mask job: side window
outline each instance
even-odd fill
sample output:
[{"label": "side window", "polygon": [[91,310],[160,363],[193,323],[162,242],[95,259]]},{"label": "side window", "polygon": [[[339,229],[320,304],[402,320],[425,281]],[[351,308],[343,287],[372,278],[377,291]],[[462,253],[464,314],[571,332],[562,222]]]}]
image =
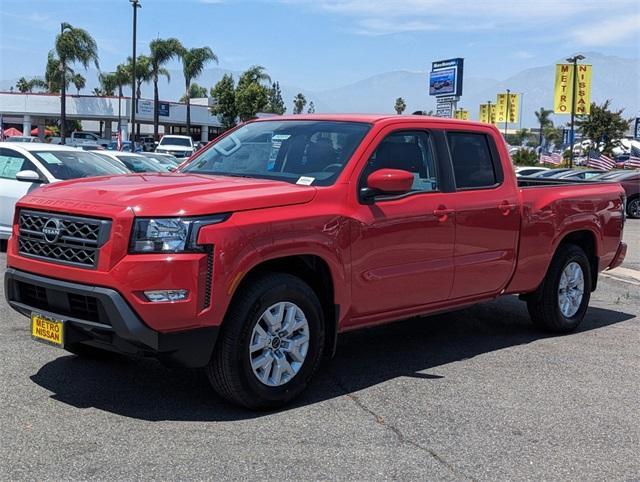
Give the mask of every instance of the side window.
[{"label": "side window", "polygon": [[456,187],[460,189],[491,187],[499,183],[492,157],[488,139],[485,134],[466,132],[450,132],[447,134],[450,149],[455,177]]},{"label": "side window", "polygon": [[434,156],[429,133],[421,131],[398,131],[390,134],[382,140],[370,158],[363,172],[361,182],[366,184],[366,178],[372,173],[380,169],[401,169],[412,173],[414,177],[412,191],[421,192],[438,191],[438,183]]},{"label": "side window", "polygon": [[20,154],[10,149],[0,149],[0,178],[15,180],[17,173],[24,170],[32,170],[36,172],[39,172],[33,163]]}]

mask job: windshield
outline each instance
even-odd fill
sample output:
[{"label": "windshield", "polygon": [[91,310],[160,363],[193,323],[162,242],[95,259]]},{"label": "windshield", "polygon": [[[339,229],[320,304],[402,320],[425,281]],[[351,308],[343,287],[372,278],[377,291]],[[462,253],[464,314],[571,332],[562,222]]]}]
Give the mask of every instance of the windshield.
[{"label": "windshield", "polygon": [[160,141],[159,145],[165,146],[170,145],[180,146],[185,147],[193,147],[190,139],[186,138],[164,137]]},{"label": "windshield", "polygon": [[37,158],[51,174],[55,179],[64,180],[96,176],[119,174],[123,172],[114,167],[97,156],[91,153],[83,151],[33,151],[30,153]]},{"label": "windshield", "polygon": [[126,167],[135,173],[152,172],[167,172],[168,170],[163,166],[157,163],[147,159],[141,156],[132,156],[116,155],[116,158],[125,164]]},{"label": "windshield", "polygon": [[369,124],[352,122],[275,120],[249,123],[218,141],[187,164],[181,171],[280,180],[288,182],[309,185],[329,185],[334,182],[370,128]]}]

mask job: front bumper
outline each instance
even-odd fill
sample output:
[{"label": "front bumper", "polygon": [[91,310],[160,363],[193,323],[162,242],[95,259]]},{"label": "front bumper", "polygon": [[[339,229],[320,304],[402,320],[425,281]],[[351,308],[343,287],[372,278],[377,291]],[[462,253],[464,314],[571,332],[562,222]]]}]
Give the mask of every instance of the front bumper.
[{"label": "front bumper", "polygon": [[12,268],[7,268],[5,275],[5,295],[9,305],[19,312],[28,316],[35,311],[51,318],[65,320],[65,344],[82,343],[122,353],[155,357],[169,364],[190,367],[203,367],[209,362],[217,337],[218,327],[208,327],[165,333],[153,330],[142,321],[131,308],[123,296],[113,289],[63,281],[30,273]]}]

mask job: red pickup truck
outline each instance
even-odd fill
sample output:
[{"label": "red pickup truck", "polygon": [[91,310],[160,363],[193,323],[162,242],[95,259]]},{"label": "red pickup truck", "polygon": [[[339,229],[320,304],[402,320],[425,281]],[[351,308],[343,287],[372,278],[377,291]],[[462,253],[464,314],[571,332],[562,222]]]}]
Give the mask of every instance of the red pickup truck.
[{"label": "red pickup truck", "polygon": [[198,153],[176,173],[128,175],[76,180],[43,186],[18,202],[8,252],[5,288],[9,305],[31,318],[31,336],[84,356],[105,350],[145,356],[190,367],[205,367],[214,388],[227,399],[253,409],[277,407],[291,400],[306,387],[324,355],[334,354],[338,333],[404,318],[455,309],[506,294],[519,294],[527,304],[534,324],[561,334],[575,329],[584,317],[599,271],[620,265],[627,249],[622,241],[625,195],[619,184],[527,180],[518,182],[500,133],[490,125],[418,116],[316,115],[262,119],[239,126]]}]

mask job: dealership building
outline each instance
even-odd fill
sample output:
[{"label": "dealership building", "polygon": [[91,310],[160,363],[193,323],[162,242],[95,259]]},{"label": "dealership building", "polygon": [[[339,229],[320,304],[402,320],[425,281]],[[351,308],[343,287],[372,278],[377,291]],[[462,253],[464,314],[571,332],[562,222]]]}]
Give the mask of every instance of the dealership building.
[{"label": "dealership building", "polygon": [[[131,110],[131,99],[127,97],[119,97],[66,94],[66,119],[81,121],[83,130],[99,134],[106,139],[116,135],[119,122],[126,139],[131,129],[129,122]],[[0,92],[0,112],[4,129],[14,127],[26,135],[32,134],[44,139],[46,125],[57,124],[60,118],[60,96],[56,94],[28,93]],[[191,99],[191,136],[197,141],[207,141],[217,136],[222,131],[217,117],[211,114],[209,109],[211,98]],[[182,103],[161,101],[159,109],[159,134],[179,134],[186,135],[186,105]],[[154,106],[153,100],[139,99],[137,103],[136,124],[140,124],[140,135],[153,134],[153,120]]]}]

